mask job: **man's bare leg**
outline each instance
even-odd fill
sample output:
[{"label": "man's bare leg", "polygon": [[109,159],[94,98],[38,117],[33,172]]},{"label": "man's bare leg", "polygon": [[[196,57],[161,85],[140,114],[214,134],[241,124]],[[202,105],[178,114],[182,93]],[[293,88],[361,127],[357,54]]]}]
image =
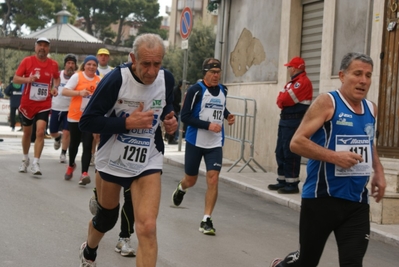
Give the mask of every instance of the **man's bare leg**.
[{"label": "man's bare leg", "polygon": [[214,170],[209,170],[206,175],[207,185],[207,189],[205,197],[205,204],[204,215],[211,215],[216,204],[217,199],[218,195],[218,188],[219,172]]},{"label": "man's bare leg", "polygon": [[138,244],[136,264],[137,267],[156,267],[158,249],[156,229],[156,222],[159,210],[161,189],[161,172],[142,177],[134,181],[131,186],[131,193],[133,201],[136,233],[138,240]]},{"label": "man's bare leg", "polygon": [[23,135],[21,140],[23,152],[24,155],[27,155],[29,152],[31,142],[32,126],[32,125],[30,126],[24,126],[23,129]]},{"label": "man's bare leg", "polygon": [[46,126],[46,122],[43,120],[37,120],[36,123],[36,137],[34,145],[34,157],[36,158],[40,158],[44,145],[44,138]]}]

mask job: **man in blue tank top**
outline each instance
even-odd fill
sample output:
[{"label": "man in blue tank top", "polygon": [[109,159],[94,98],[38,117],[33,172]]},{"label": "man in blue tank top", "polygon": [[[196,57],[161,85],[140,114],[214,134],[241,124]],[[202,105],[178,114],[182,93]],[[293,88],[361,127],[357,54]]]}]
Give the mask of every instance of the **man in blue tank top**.
[{"label": "man in blue tank top", "polygon": [[307,166],[307,177],[303,187],[300,218],[300,232],[299,249],[282,259],[276,259],[271,262],[271,267],[300,266],[312,267],[318,265],[325,244],[330,234],[334,232],[338,247],[339,257],[339,266],[361,267],[367,249],[370,232],[369,212],[370,213],[367,184],[371,175],[370,185],[371,194],[378,203],[384,195],[386,184],[383,167],[379,159],[374,141],[375,125],[375,120],[377,116],[377,106],[366,98],[370,87],[373,68],[373,61],[369,56],[359,53],[347,53],[342,60],[339,75],[342,86],[336,91],[320,95],[309,108],[291,142],[290,147],[293,152],[310,159]]}]

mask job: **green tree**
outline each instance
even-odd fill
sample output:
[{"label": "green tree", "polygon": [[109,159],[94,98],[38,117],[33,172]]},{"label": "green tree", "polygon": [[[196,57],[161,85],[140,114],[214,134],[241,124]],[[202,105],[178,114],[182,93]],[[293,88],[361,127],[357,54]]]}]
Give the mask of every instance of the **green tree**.
[{"label": "green tree", "polygon": [[[199,79],[203,78],[202,69],[202,64],[205,58],[214,57],[215,44],[216,36],[213,29],[213,26],[207,26],[203,24],[201,20],[195,21],[195,23],[189,38],[188,61],[186,81],[191,84],[196,82]],[[164,67],[173,73],[176,81],[182,80],[183,75],[184,55],[183,57],[184,51],[179,47],[170,47],[168,50],[164,58],[163,63]]]},{"label": "green tree", "polygon": [[202,69],[202,64],[205,59],[210,57],[214,57],[216,37],[213,26],[208,26],[203,24],[201,20],[197,20],[194,25],[192,32],[189,38],[189,50],[188,59],[187,80],[191,83],[195,83],[199,79],[203,78]]},{"label": "green tree", "polygon": [[176,83],[180,80],[182,80],[183,74],[184,55],[184,51],[179,47],[175,46],[173,47],[169,47],[169,49],[167,50],[163,60],[163,67],[167,69],[172,72],[176,81],[174,82]]},{"label": "green tree", "polygon": [[[102,40],[110,40],[115,38],[114,45],[120,45],[124,42],[123,46],[130,46],[134,38],[129,38],[129,40],[122,40],[123,32],[123,26],[133,21],[140,24],[141,28],[139,33],[146,32],[159,33],[165,40],[167,36],[167,33],[160,29],[162,17],[159,17],[159,5],[157,0],[72,0],[77,7],[80,15],[85,19],[85,31],[92,35],[93,35]],[[118,29],[116,33],[112,32],[110,26],[112,24],[119,24]]]},{"label": "green tree", "polygon": [[162,17],[159,16],[159,12],[160,6],[158,2],[158,0],[146,0],[148,1],[144,1],[144,5],[141,6],[141,12],[135,14],[134,18],[140,22],[141,23],[141,27],[139,29],[139,34],[144,33],[155,33],[160,35],[164,40],[167,39],[167,31],[165,30],[160,29],[160,28],[162,21]]},{"label": "green tree", "polygon": [[18,36],[22,35],[21,28],[25,26],[32,31],[45,28],[50,23],[55,21],[55,13],[62,10],[62,5],[64,3],[72,14],[76,14],[76,7],[68,0],[64,0],[62,4],[59,0],[5,0],[5,2],[0,5],[0,12],[3,23],[2,28],[4,35]]}]

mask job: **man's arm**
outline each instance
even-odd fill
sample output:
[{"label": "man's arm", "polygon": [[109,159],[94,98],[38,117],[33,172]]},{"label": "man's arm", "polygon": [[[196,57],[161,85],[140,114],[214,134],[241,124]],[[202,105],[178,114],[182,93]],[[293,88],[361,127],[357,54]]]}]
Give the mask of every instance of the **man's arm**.
[{"label": "man's arm", "polygon": [[327,94],[321,94],[309,108],[291,141],[290,146],[291,151],[304,157],[325,162],[328,162],[339,166],[343,168],[349,168],[363,160],[361,156],[355,153],[348,151],[334,151],[323,147],[310,140],[310,138],[316,131],[322,127],[324,123],[332,118],[334,112],[334,108],[331,97]]},{"label": "man's arm", "polygon": [[111,114],[108,118],[104,116],[111,110],[118,99],[119,92],[122,82],[120,71],[115,71],[102,79],[93,94],[79,122],[79,126],[82,131],[96,133],[102,133],[111,134],[127,132],[126,123],[126,117],[116,117]]},{"label": "man's arm", "polygon": [[[375,199],[377,203],[382,199],[385,193],[386,183],[385,177],[384,170],[379,158],[376,146],[374,141],[372,158],[373,157],[372,165],[374,172],[372,176],[371,183],[371,193],[372,195]],[[374,110],[374,114],[375,118],[377,118],[378,110],[377,111],[377,107],[373,102]]]},{"label": "man's arm", "polygon": [[17,84],[25,84],[34,82],[37,78],[36,76],[25,76],[27,61],[31,59],[25,58],[24,58],[19,65],[17,69],[13,78],[13,82]]},{"label": "man's arm", "polygon": [[181,121],[186,124],[196,128],[208,130],[211,123],[206,121],[200,120],[201,119],[195,117],[193,113],[193,110],[196,103],[196,99],[203,96],[200,96],[201,92],[201,86],[197,84],[192,85],[187,91],[187,93],[184,100],[181,112]]},{"label": "man's arm", "polygon": [[285,107],[289,107],[299,103],[305,104],[309,104],[312,99],[313,91],[313,87],[311,81],[305,76],[295,80],[290,81],[291,84],[289,89],[285,88],[279,92],[277,99],[277,103],[278,107],[282,109]]}]

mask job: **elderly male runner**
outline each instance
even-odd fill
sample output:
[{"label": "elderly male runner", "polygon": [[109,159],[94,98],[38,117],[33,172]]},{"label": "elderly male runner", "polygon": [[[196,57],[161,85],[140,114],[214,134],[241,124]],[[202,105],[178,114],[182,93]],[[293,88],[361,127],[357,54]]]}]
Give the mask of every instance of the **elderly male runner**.
[{"label": "elderly male runner", "polygon": [[203,80],[198,82],[189,88],[181,111],[181,118],[182,122],[188,125],[186,133],[185,164],[185,175],[178,185],[172,196],[173,205],[178,206],[182,203],[186,190],[194,186],[197,182],[201,160],[203,157],[206,165],[206,175],[207,189],[205,195],[205,200],[204,215],[199,227],[199,231],[207,235],[215,235],[216,231],[213,226],[213,222],[211,216],[217,201],[219,176],[222,166],[223,154],[222,147],[224,144],[224,120],[227,120],[229,126],[235,122],[235,116],[226,109],[227,87],[219,83],[221,75],[221,64],[219,60],[214,58],[208,58],[204,60],[202,68],[203,74]]},{"label": "elderly male runner", "polygon": [[87,241],[82,244],[80,256],[81,260],[81,266],[96,266],[96,252],[100,241],[106,232],[113,228],[118,219],[120,192],[122,187],[131,189],[138,244],[136,263],[136,267],[156,267],[158,249],[156,233],[156,221],[159,209],[161,188],[161,173],[163,165],[163,158],[164,146],[160,124],[162,120],[167,132],[171,134],[177,129],[177,122],[173,110],[173,98],[174,76],[169,72],[161,68],[165,50],[162,39],[157,34],[144,34],[137,37],[133,45],[131,56],[132,63],[123,64],[117,67],[103,78],[98,86],[79,123],[82,131],[100,133],[100,141],[95,162],[97,171],[96,175],[102,179],[101,183],[96,185],[98,200],[98,212],[89,223],[89,232]]}]

